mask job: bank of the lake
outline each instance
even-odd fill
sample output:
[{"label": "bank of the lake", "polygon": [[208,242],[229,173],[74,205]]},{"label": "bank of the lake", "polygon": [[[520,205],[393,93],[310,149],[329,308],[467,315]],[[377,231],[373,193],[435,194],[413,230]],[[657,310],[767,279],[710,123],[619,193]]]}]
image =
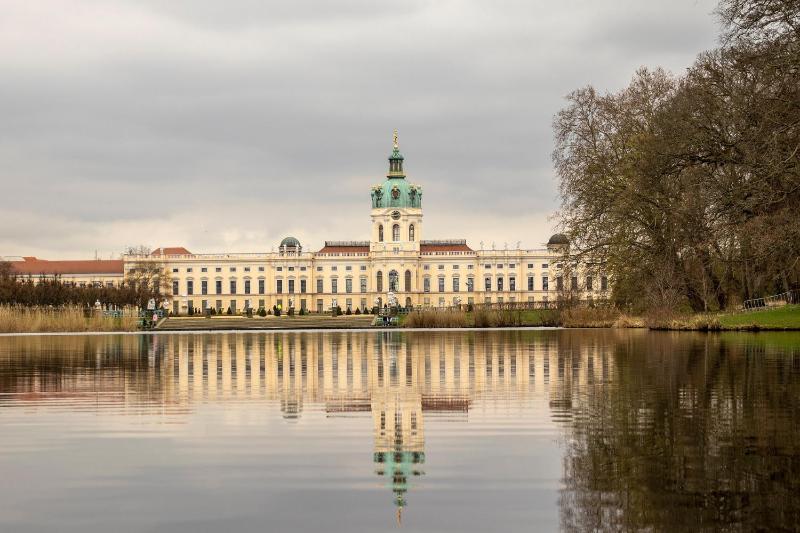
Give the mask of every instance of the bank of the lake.
[{"label": "bank of the lake", "polygon": [[[511,327],[611,328],[619,329],[642,328],[661,330],[702,331],[800,331],[800,306],[793,305],[759,311],[682,315],[659,319],[625,315],[612,308],[534,309],[478,309],[471,311],[430,309],[418,310],[399,316],[396,325],[402,328],[486,328]],[[248,317],[235,316],[216,316],[172,317],[160,321],[155,329],[165,331],[295,330],[314,329],[372,329],[375,317],[371,315],[342,315],[337,317],[326,315]],[[137,331],[139,325],[135,316],[114,317],[91,313],[79,308],[50,309],[0,306],[0,333],[91,332]]]}]

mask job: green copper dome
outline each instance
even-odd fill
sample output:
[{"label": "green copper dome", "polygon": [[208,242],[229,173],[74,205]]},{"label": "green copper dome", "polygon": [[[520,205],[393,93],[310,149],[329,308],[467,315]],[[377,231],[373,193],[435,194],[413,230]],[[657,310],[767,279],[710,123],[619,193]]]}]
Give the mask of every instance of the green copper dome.
[{"label": "green copper dome", "polygon": [[300,244],[299,240],[295,238],[290,236],[283,239],[280,244],[280,247],[294,247],[299,248]]},{"label": "green copper dome", "polygon": [[397,132],[395,129],[393,150],[389,158],[389,172],[386,179],[383,183],[372,188],[371,195],[373,208],[389,208],[393,207],[404,208],[421,208],[422,187],[407,182],[403,167],[404,156],[399,151]]},{"label": "green copper dome", "polygon": [[381,185],[373,186],[371,194],[373,208],[389,208],[393,207],[404,208],[421,208],[422,187],[410,183],[404,178],[387,178]]}]

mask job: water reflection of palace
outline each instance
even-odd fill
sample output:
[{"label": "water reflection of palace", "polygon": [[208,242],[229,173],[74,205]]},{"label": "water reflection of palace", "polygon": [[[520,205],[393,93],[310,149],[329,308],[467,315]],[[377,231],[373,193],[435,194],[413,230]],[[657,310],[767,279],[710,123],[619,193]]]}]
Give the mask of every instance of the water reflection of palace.
[{"label": "water reflection of palace", "polygon": [[[555,419],[568,417],[573,386],[612,379],[607,345],[601,342],[572,344],[558,331],[499,331],[450,334],[446,333],[360,332],[166,335],[80,340],[59,349],[68,360],[54,366],[48,358],[40,369],[23,373],[28,381],[9,386],[26,390],[30,394],[47,394],[57,390],[107,392],[106,401],[116,400],[134,410],[139,400],[160,401],[177,412],[190,410],[196,401],[272,401],[279,405],[285,420],[301,419],[304,407],[312,404],[330,414],[370,412],[373,424],[373,461],[376,474],[384,479],[392,491],[399,519],[412,479],[425,474],[425,415],[465,418],[476,402],[511,402],[508,406],[527,404],[534,395],[548,394],[550,410]],[[19,339],[27,352],[38,350],[59,358],[47,338]],[[51,375],[52,368],[61,368],[59,376]]]},{"label": "water reflection of palace", "polygon": [[[406,334],[392,331],[368,334],[347,332],[322,334],[282,333],[271,335],[230,335],[156,337],[150,349],[168,370],[164,389],[175,401],[188,402],[200,398],[262,398],[279,401],[285,419],[300,418],[305,403],[322,403],[327,413],[370,411],[373,419],[375,472],[391,485],[399,521],[411,479],[424,474],[424,417],[425,413],[467,414],[472,403],[483,397],[512,397],[519,403],[534,393],[549,390],[551,408],[557,418],[569,411],[572,381],[587,382],[609,380],[608,353],[594,345],[582,345],[578,351],[559,343],[558,335],[512,332],[487,335]],[[551,384],[551,372],[557,378]]]}]

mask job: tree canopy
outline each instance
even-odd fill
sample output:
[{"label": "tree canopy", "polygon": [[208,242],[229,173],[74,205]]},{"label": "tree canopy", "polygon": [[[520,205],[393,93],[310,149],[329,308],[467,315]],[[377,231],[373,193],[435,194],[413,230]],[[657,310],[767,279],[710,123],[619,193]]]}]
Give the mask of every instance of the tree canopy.
[{"label": "tree canopy", "polygon": [[701,53],[685,74],[676,77],[660,69],[638,69],[628,87],[616,93],[601,94],[591,85],[568,94],[567,105],[554,118],[555,146],[553,157],[562,196],[560,223],[571,239],[571,252],[577,256],[590,255],[600,260],[614,280],[614,295],[618,302],[645,308],[678,308],[686,305],[695,310],[722,309],[745,299],[800,287],[800,38],[800,2],[775,0],[725,0],[717,10],[723,25],[720,48]]}]

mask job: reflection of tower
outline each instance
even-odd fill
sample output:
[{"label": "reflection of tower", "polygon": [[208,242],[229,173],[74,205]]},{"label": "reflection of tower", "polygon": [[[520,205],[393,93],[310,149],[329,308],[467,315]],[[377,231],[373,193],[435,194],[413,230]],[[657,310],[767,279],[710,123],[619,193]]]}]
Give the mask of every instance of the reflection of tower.
[{"label": "reflection of tower", "polygon": [[[377,474],[389,480],[397,509],[398,523],[401,519],[401,510],[406,504],[406,495],[411,477],[424,475],[421,465],[425,462],[424,445],[424,427],[422,413],[422,396],[414,380],[387,379],[381,374],[376,381],[371,400],[371,406],[374,428],[374,459]],[[407,352],[398,350],[399,343],[391,341],[383,346],[375,355],[380,360],[379,367],[388,369],[391,375],[395,369],[405,369]]]}]

